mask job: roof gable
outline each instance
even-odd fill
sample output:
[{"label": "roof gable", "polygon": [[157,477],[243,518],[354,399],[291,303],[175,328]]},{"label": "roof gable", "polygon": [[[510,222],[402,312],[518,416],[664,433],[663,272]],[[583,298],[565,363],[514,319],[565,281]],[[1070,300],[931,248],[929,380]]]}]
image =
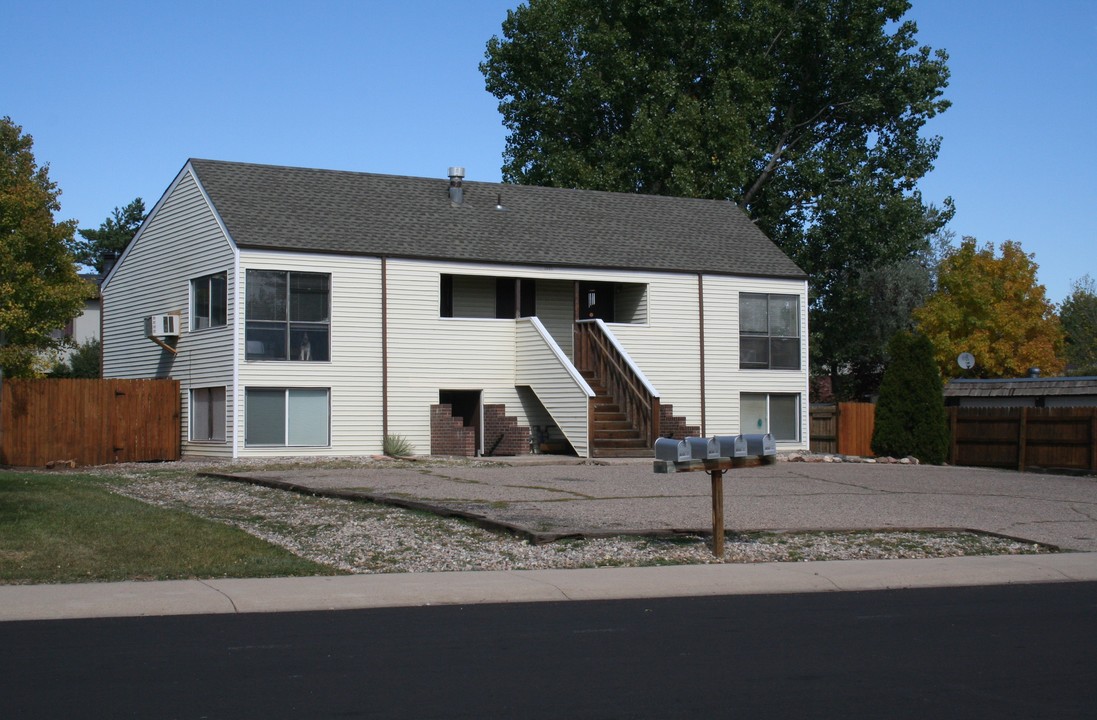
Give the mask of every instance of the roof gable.
[{"label": "roof gable", "polygon": [[450,203],[447,180],[191,159],[189,163],[236,245],[245,248],[514,264],[715,273],[804,279],[806,275],[750,221],[738,206],[731,202],[464,181],[462,205]]}]

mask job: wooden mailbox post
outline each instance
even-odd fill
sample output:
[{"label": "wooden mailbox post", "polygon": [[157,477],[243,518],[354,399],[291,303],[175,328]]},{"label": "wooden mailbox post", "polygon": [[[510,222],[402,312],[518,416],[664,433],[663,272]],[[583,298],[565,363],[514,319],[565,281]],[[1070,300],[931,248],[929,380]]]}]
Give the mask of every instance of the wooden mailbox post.
[{"label": "wooden mailbox post", "polygon": [[767,463],[776,461],[776,450],[772,435],[752,436],[718,436],[710,439],[690,438],[680,441],[664,438],[658,439],[655,444],[655,459],[653,468],[655,473],[708,472],[711,479],[713,540],[712,553],[719,558],[723,558],[725,529],[724,519],[723,476],[733,467],[743,467],[751,463],[752,458],[755,462]]}]

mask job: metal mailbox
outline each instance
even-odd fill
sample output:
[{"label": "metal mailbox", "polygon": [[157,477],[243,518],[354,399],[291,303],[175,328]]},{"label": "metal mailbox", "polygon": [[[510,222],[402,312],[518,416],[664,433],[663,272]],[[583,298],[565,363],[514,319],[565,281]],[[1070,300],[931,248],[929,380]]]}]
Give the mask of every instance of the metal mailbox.
[{"label": "metal mailbox", "polygon": [[775,440],[771,434],[767,433],[765,434],[748,434],[741,436],[745,438],[747,447],[747,454],[753,456],[775,456],[777,453]]},{"label": "metal mailbox", "polygon": [[692,458],[701,460],[716,459],[720,458],[720,448],[714,438],[707,438],[687,437],[685,440],[689,447]]},{"label": "metal mailbox", "polygon": [[692,459],[690,448],[686,441],[681,441],[670,438],[658,438],[655,443],[654,450],[656,460],[663,460],[675,462],[685,462]]},{"label": "metal mailbox", "polygon": [[713,438],[717,444],[720,457],[726,457],[739,458],[748,456],[747,441],[743,435],[718,435]]}]

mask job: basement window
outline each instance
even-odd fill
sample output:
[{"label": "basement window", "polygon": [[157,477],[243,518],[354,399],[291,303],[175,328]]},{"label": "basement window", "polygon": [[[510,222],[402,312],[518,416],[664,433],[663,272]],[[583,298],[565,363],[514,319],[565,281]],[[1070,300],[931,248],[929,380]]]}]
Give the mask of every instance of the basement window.
[{"label": "basement window", "polygon": [[223,387],[194,388],[190,392],[190,440],[198,442],[224,442],[226,421],[225,402],[226,393]]},{"label": "basement window", "polygon": [[743,434],[770,433],[777,442],[798,442],[800,438],[800,396],[796,394],[741,393],[740,398],[740,427]]},{"label": "basement window", "polygon": [[245,392],[245,445],[250,446],[314,446],[325,447],[330,445],[330,392],[328,388],[247,388]]}]

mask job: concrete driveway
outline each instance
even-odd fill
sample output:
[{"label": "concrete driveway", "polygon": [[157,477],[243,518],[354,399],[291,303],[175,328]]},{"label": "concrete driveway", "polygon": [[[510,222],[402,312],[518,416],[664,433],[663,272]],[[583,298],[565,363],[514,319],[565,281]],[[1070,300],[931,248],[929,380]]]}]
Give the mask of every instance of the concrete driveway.
[{"label": "concrete driveway", "polygon": [[[857,530],[950,528],[979,530],[1054,545],[1066,550],[1097,551],[1097,478],[1013,472],[979,468],[849,463],[780,462],[774,465],[731,470],[724,478],[725,518],[727,531],[764,530]],[[563,458],[529,457],[489,463],[448,464],[427,462],[380,463],[347,469],[304,469],[234,473],[231,477],[283,487],[390,502],[464,516],[521,530],[546,541],[563,535],[643,534],[676,531],[711,533],[711,482],[708,473],[654,474],[651,460],[584,462]]]}]

